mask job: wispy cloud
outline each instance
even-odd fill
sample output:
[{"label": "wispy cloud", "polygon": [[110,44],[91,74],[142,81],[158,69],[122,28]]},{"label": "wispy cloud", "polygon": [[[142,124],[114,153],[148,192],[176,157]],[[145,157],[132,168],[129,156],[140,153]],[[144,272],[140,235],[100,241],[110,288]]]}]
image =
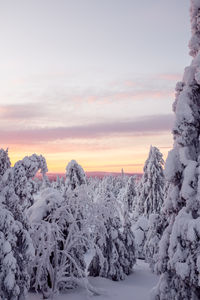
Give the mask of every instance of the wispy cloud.
[{"label": "wispy cloud", "polygon": [[182,77],[182,74],[180,73],[164,73],[162,74],[158,74],[157,77],[159,79],[167,81],[174,81],[172,82],[180,81]]},{"label": "wispy cloud", "polygon": [[173,119],[173,115],[170,114],[166,115],[162,115],[146,116],[138,118],[134,120],[124,121],[111,122],[97,123],[80,126],[63,127],[45,128],[26,129],[16,130],[17,129],[9,130],[0,130],[0,138],[2,142],[10,144],[16,143],[30,144],[50,142],[58,140],[73,139],[92,139],[105,137],[112,136],[135,136],[144,135],[159,134],[163,132],[169,131],[172,127]]},{"label": "wispy cloud", "polygon": [[127,167],[139,167],[143,166],[143,163],[128,164],[122,162],[121,164],[111,164],[101,165],[101,167],[109,168],[116,167],[120,168]]},{"label": "wispy cloud", "polygon": [[29,119],[29,120],[34,118],[34,119],[39,117],[44,116],[44,107],[37,104],[36,104],[30,103],[32,104],[27,104],[9,105],[4,105],[0,106],[0,117],[1,119],[18,120],[25,119]]},{"label": "wispy cloud", "polygon": [[93,103],[98,102],[103,104],[106,103],[111,102],[115,103],[117,101],[121,101],[128,100],[132,101],[151,100],[162,100],[171,97],[173,97],[174,92],[170,89],[160,90],[156,89],[158,90],[135,90],[127,91],[129,90],[117,91],[111,91],[103,92],[102,94],[96,95],[95,94],[91,95],[83,96],[85,95],[78,95],[71,98],[76,102],[78,102],[85,101],[89,103]]}]

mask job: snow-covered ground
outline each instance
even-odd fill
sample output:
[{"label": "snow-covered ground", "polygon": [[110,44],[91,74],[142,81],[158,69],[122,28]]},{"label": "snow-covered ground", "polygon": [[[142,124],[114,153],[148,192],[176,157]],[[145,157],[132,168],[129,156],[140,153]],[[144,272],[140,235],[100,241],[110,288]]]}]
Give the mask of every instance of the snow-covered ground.
[{"label": "snow-covered ground", "polygon": [[[124,281],[116,282],[104,278],[96,277],[97,278],[90,277],[90,283],[101,291],[101,296],[89,296],[84,289],[79,288],[69,292],[65,294],[60,295],[54,298],[54,300],[89,300],[87,299],[94,300],[148,300],[150,295],[150,290],[156,285],[159,277],[151,273],[147,264],[143,260],[138,260],[134,268],[134,273],[127,277]],[[42,295],[29,294],[28,300],[38,300],[42,299]]]}]

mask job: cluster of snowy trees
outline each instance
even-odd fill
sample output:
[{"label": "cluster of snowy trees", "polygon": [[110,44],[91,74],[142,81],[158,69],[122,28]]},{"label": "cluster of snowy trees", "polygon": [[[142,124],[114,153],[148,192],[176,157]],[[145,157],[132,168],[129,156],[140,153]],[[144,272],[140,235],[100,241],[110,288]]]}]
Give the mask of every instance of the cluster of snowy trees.
[{"label": "cluster of snowy trees", "polygon": [[[150,147],[149,155],[144,166],[144,170],[141,180],[135,176],[127,176],[122,173],[119,177],[109,176],[102,178],[87,178],[83,169],[74,159],[67,165],[65,178],[57,177],[56,181],[50,182],[46,174],[48,170],[44,156],[34,154],[19,161],[12,168],[7,150],[0,149],[0,263],[0,299],[10,300],[25,299],[28,290],[41,292],[46,300],[54,295],[80,285],[85,287],[90,293],[98,294],[97,290],[89,283],[88,276],[100,276],[117,281],[122,280],[134,270],[134,265],[137,258],[145,259],[152,271],[161,274],[159,283],[152,293],[152,299],[199,299],[199,250],[198,177],[198,162],[188,158],[190,152],[187,147],[175,143],[175,147],[169,154],[164,172],[163,167],[164,163],[161,152],[155,147]],[[179,138],[178,129],[182,130],[177,121],[177,127],[175,131]],[[36,177],[37,172],[42,172],[42,180]]]},{"label": "cluster of snowy trees", "polygon": [[[200,299],[200,0],[191,0],[191,13],[192,35],[189,45],[191,54],[193,58],[190,66],[185,69],[183,80],[176,85],[176,97],[173,107],[176,117],[173,131],[174,139],[174,147],[169,153],[163,172],[164,161],[158,148],[151,146],[149,154],[144,166],[144,172],[140,180],[134,176],[129,177],[123,174],[117,177],[109,176],[102,178],[87,178],[83,169],[74,159],[66,166],[66,179],[57,177],[56,182],[50,182],[47,176],[47,166],[44,156],[34,154],[19,161],[12,168],[7,150],[0,149],[0,300],[24,300],[29,289],[41,292],[45,300],[57,293],[82,285],[91,293],[98,294],[97,290],[88,282],[88,276],[100,276],[115,280],[121,280],[132,272],[137,258],[145,259],[153,272],[160,274],[159,283],[152,292],[152,300],[182,299],[187,300]],[[38,172],[42,172],[42,181],[35,176]]]},{"label": "cluster of snowy trees", "polygon": [[[26,294],[29,289],[42,293],[45,300],[57,293],[81,285],[93,294],[99,293],[89,283],[88,276],[101,276],[117,281],[123,279],[132,272],[137,257],[144,257],[153,265],[153,257],[157,250],[156,246],[160,237],[160,223],[159,214],[163,199],[164,184],[162,155],[156,147],[151,147],[148,159],[145,164],[143,176],[141,180],[134,176],[129,177],[123,174],[117,177],[107,176],[101,179],[97,178],[87,178],[83,169],[74,159],[67,165],[65,179],[57,177],[56,182],[50,182],[46,174],[47,168],[45,157],[34,154],[19,161],[12,168],[7,150],[0,149],[0,244],[0,297],[5,300],[12,299],[25,299]],[[38,172],[42,172],[42,179],[38,180],[36,176]]]},{"label": "cluster of snowy trees", "polygon": [[[161,274],[160,280],[152,295],[153,299],[194,299],[198,299],[198,263],[200,259],[198,255],[198,177],[194,180],[198,164],[191,160],[187,161],[188,149],[183,147],[173,149],[169,154],[165,170],[163,171],[164,162],[161,153],[158,148],[151,146],[141,180],[135,176],[127,176],[122,173],[119,177],[109,176],[102,178],[87,178],[83,169],[76,161],[72,160],[66,167],[66,177],[50,182],[46,174],[47,168],[45,157],[34,154],[19,161],[12,168],[7,150],[0,149],[0,244],[0,297],[5,300],[12,299],[25,299],[28,289],[43,293],[43,299],[48,299],[54,295],[80,285],[85,287],[90,293],[98,294],[97,290],[89,283],[88,276],[100,276],[114,280],[122,280],[132,272],[137,258],[145,259],[152,271]],[[193,289],[187,290],[190,285],[191,274],[195,280]],[[39,181],[36,175],[40,171],[43,178]],[[183,166],[183,161],[187,164],[187,168]],[[193,193],[196,187],[197,194]],[[192,196],[194,200],[190,202]]]}]

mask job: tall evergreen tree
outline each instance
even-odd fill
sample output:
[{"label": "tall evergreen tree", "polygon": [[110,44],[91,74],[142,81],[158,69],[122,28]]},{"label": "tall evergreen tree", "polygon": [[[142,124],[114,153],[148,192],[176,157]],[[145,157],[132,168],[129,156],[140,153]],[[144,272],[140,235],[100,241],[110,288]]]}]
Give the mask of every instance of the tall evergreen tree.
[{"label": "tall evergreen tree", "polygon": [[145,163],[144,168],[144,173],[141,180],[138,190],[139,195],[138,196],[138,211],[139,215],[144,215],[148,217],[151,213],[159,213],[163,202],[164,179],[163,166],[164,162],[161,153],[158,148],[151,146],[148,158]]},{"label": "tall evergreen tree", "polygon": [[176,99],[173,107],[176,117],[173,133],[174,137],[174,146],[167,159],[165,172],[167,180],[170,182],[167,198],[164,205],[164,210],[168,221],[168,225],[163,234],[159,247],[159,259],[157,265],[158,271],[162,274],[158,285],[155,289],[153,295],[154,299],[164,300],[171,299],[178,299],[191,300],[200,299],[200,203],[199,199],[200,195],[200,126],[200,84],[200,0],[191,0],[191,14],[192,36],[189,45],[191,54],[193,58],[190,66],[185,69],[183,81],[177,84],[176,89]]}]

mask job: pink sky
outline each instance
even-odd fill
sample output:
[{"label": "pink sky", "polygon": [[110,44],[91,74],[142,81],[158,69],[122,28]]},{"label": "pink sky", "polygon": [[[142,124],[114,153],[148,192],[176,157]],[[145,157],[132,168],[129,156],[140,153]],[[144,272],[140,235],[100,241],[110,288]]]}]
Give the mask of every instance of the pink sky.
[{"label": "pink sky", "polygon": [[177,81],[181,79],[184,67],[190,62],[187,49],[190,32],[189,17],[189,1],[181,0],[156,1],[152,0],[146,2],[131,0],[83,0],[42,0],[21,0],[16,3],[5,2],[1,4],[0,19],[0,31],[3,42],[0,59],[0,79],[1,83],[0,96],[0,130],[1,147],[8,148],[13,163],[24,156],[34,153],[43,154],[47,159],[50,172],[64,172],[66,164],[72,159],[76,159],[87,171],[120,171],[123,166],[126,172],[141,172],[151,144],[157,146],[166,156],[173,142],[171,132],[173,124],[172,105],[174,98],[174,88]]}]

